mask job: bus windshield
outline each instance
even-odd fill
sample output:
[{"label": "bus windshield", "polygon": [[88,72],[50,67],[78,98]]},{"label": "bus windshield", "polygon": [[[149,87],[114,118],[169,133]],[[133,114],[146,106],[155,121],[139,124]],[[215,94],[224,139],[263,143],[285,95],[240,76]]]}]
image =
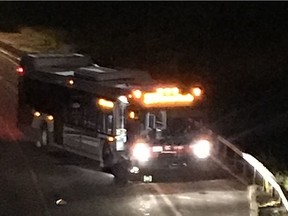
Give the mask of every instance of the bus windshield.
[{"label": "bus windshield", "polygon": [[[190,135],[199,130],[194,120],[186,116],[182,116],[176,115],[169,110],[159,109],[147,110],[139,114],[138,125],[138,132],[140,137],[159,140],[168,138],[172,138],[181,137],[186,134]],[[135,125],[134,128],[135,130]]]}]

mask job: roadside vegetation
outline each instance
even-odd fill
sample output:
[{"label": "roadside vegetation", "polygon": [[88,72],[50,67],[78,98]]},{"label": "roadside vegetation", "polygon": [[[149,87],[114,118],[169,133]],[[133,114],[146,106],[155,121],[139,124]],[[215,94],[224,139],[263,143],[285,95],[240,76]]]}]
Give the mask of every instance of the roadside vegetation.
[{"label": "roadside vegetation", "polygon": [[0,32],[0,41],[1,41],[17,49],[27,52],[58,52],[65,53],[73,51],[74,47],[68,41],[67,31],[56,29],[51,29],[40,27],[20,27],[18,32]]}]

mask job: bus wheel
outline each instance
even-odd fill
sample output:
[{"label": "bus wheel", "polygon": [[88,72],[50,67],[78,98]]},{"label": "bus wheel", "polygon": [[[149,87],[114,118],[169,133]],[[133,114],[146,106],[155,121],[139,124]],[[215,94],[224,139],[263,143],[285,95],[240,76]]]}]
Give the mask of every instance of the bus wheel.
[{"label": "bus wheel", "polygon": [[112,173],[112,169],[111,166],[113,163],[113,154],[111,148],[107,142],[106,141],[103,145],[102,153],[102,157],[103,163],[102,171],[108,173]]},{"label": "bus wheel", "polygon": [[128,183],[129,175],[128,168],[128,164],[129,164],[127,160],[122,160],[112,166],[112,174],[113,174],[115,178],[114,179],[115,183],[120,185],[124,185]]},{"label": "bus wheel", "polygon": [[46,123],[45,122],[41,128],[41,135],[40,139],[41,147],[47,148],[49,144],[49,136],[48,127]]}]

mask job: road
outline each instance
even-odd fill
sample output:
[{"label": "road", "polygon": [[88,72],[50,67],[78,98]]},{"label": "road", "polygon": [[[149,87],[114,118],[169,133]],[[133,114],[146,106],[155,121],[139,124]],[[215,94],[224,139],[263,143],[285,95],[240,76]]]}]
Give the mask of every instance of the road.
[{"label": "road", "polygon": [[[22,141],[22,133],[16,129],[17,76],[14,72],[16,65],[4,56],[0,55],[0,167],[2,171],[0,179],[0,201],[1,216],[20,215],[38,216],[42,215],[49,216],[65,216],[116,215],[135,215],[180,216],[191,215],[196,216],[200,215],[215,216],[242,216],[249,215],[249,208],[246,189],[232,179],[204,180],[198,179],[197,181],[191,176],[191,182],[179,182],[139,183],[130,183],[125,186],[118,186],[114,184],[112,175],[98,171],[95,163],[95,169],[91,169],[92,164],[87,160],[67,153],[43,152],[31,143]],[[67,201],[66,205],[56,205],[56,201],[60,199]]]}]

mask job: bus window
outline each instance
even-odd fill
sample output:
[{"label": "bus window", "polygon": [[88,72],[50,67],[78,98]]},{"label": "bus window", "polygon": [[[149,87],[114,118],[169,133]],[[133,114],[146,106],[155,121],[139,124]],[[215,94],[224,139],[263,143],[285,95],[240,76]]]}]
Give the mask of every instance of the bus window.
[{"label": "bus window", "polygon": [[148,113],[148,128],[153,129],[155,129],[156,125],[156,118],[154,114]]},{"label": "bus window", "polygon": [[[68,110],[66,117],[67,123],[73,126],[80,127],[91,132],[96,132],[113,135],[114,124],[113,109],[105,110],[100,108],[97,103],[94,102],[97,100],[93,95],[83,94],[85,95],[74,95],[69,105]],[[80,101],[81,98],[81,103]]]},{"label": "bus window", "polygon": [[98,107],[95,103],[95,98],[93,98],[90,103],[85,105],[84,109],[84,113],[83,117],[84,121],[84,125],[83,126],[88,129],[91,130],[97,131],[101,133],[113,134],[113,110],[105,111],[99,108]]},{"label": "bus window", "polygon": [[72,101],[74,102],[70,103],[68,110],[68,114],[66,115],[67,119],[67,123],[73,125],[77,126],[81,126],[82,122],[81,123],[82,119],[82,111],[80,103],[77,101]]},{"label": "bus window", "polygon": [[166,113],[165,111],[154,111],[152,112],[148,112],[146,116],[146,128],[149,129],[156,129],[161,130],[166,129],[167,126],[165,125],[167,124]]},{"label": "bus window", "polygon": [[103,116],[103,132],[110,134],[113,134],[113,116],[112,114],[108,114],[104,113],[102,114]]},{"label": "bus window", "polygon": [[156,129],[160,129],[161,130],[166,129],[167,125],[167,120],[166,111],[161,110],[161,111],[156,112],[156,120],[155,125]]}]

